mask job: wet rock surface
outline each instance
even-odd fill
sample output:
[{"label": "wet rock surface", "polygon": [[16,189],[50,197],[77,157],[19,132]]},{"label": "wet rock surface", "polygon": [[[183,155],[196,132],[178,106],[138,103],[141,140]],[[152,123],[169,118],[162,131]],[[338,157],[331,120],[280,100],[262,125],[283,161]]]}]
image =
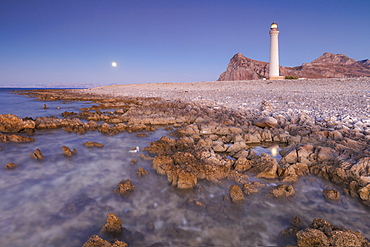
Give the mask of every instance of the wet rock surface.
[{"label": "wet rock surface", "polygon": [[8,170],[13,170],[17,168],[19,166],[14,163],[7,163],[4,168]]},{"label": "wet rock surface", "polygon": [[117,187],[114,191],[114,193],[119,194],[121,194],[123,196],[134,190],[135,190],[135,186],[131,183],[131,180],[127,179],[124,181],[120,181]]},{"label": "wet rock surface", "polygon": [[70,157],[71,157],[77,154],[77,150],[74,148],[72,151],[69,147],[65,146],[62,146],[63,151],[65,156]]},{"label": "wet rock surface", "polygon": [[112,213],[109,213],[106,222],[103,227],[102,230],[103,233],[106,234],[110,236],[117,237],[121,235],[122,235],[123,231],[122,225],[122,221],[116,215]]},{"label": "wet rock surface", "polygon": [[281,232],[279,236],[281,244],[287,245],[304,246],[336,246],[340,247],[349,246],[357,246],[362,247],[369,246],[370,242],[359,232],[354,231],[345,229],[341,227],[333,225],[329,222],[325,220],[318,218],[314,219],[311,224],[304,223],[302,219],[296,216],[291,222],[289,227]]},{"label": "wet rock surface", "polygon": [[35,152],[30,154],[31,156],[32,157],[37,160],[41,160],[45,158],[41,151],[38,149],[36,149]]},{"label": "wet rock surface", "polygon": [[101,238],[97,235],[92,235],[83,245],[83,247],[127,247],[128,245],[128,244],[122,241],[116,240],[111,243]]}]

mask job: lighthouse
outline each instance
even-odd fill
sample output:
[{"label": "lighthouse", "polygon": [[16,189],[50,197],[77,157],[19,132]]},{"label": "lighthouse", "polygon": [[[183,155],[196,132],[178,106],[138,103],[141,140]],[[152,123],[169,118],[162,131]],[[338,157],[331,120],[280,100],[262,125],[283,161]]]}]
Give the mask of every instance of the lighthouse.
[{"label": "lighthouse", "polygon": [[269,79],[272,80],[284,79],[284,76],[280,76],[279,73],[279,57],[278,40],[278,36],[280,31],[278,30],[278,26],[276,22],[272,22],[269,33],[270,35],[270,55],[269,74]]}]

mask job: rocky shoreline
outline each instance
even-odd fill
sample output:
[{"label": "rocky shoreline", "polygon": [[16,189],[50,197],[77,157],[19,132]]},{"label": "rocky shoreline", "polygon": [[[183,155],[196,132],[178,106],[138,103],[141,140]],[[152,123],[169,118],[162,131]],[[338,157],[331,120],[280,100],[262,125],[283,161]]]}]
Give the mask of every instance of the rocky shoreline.
[{"label": "rocky shoreline", "polygon": [[[165,175],[171,185],[181,190],[196,189],[199,180],[216,182],[227,179],[235,182],[228,189],[228,195],[223,199],[236,203],[244,202],[246,196],[263,191],[264,184],[250,181],[249,176],[265,179],[278,179],[283,183],[266,192],[275,197],[288,197],[294,195],[294,183],[302,176],[312,175],[329,180],[342,188],[343,193],[359,199],[366,205],[370,207],[370,78],[365,78],[347,79],[288,80],[278,81],[256,81],[148,84],[110,86],[83,90],[40,90],[19,92],[45,101],[56,100],[70,100],[93,101],[97,105],[82,109],[78,112],[63,112],[62,118],[54,117],[27,118],[22,119],[10,114],[0,116],[0,142],[12,142],[32,141],[32,133],[40,129],[63,128],[67,131],[82,134],[88,131],[99,131],[104,134],[113,135],[123,131],[140,133],[154,130],[160,125],[173,130],[171,137],[163,137],[147,146],[141,158],[152,160],[153,169],[159,174]],[[304,246],[316,239],[320,239],[317,243],[334,246],[369,246],[369,242],[359,232],[350,232],[321,221],[320,226],[306,228],[298,227],[296,231],[289,231],[287,242],[297,241],[297,246]],[[268,154],[257,155],[249,146],[264,143],[281,144],[285,146],[280,152],[282,158],[279,162]],[[322,193],[329,200],[338,200],[338,191],[328,190]],[[208,207],[201,202],[195,200],[187,202],[194,207]],[[83,246],[95,246],[94,239],[91,244],[87,243]],[[330,226],[332,230],[328,231],[326,226]]]}]

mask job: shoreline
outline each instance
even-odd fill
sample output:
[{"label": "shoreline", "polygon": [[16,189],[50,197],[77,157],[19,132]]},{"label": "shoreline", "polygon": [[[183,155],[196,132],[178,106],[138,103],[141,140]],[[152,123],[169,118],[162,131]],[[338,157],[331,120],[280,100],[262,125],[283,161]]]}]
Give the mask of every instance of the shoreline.
[{"label": "shoreline", "polygon": [[[70,133],[83,134],[89,131],[97,131],[107,135],[114,135],[120,132],[150,132],[165,127],[172,131],[170,135],[150,143],[142,151],[140,158],[150,160],[153,171],[167,177],[167,181],[176,189],[197,191],[201,186],[197,181],[204,180],[217,183],[226,179],[234,184],[225,189],[225,195],[219,203],[220,207],[244,202],[253,192],[278,198],[290,197],[295,194],[294,186],[302,177],[315,176],[331,182],[341,189],[324,190],[323,195],[328,202],[341,200],[341,196],[357,198],[366,206],[370,207],[370,122],[368,110],[370,91],[370,78],[355,79],[334,79],[228,82],[140,84],[109,86],[89,89],[71,90],[45,90],[25,91],[20,93],[46,101],[63,100],[90,101],[94,103],[91,107],[83,108],[78,112],[63,112],[61,117],[47,117],[20,119],[15,116],[5,116],[13,121],[9,128],[18,127],[7,132],[15,133],[28,128],[30,132],[41,129],[61,128]],[[252,150],[251,145],[263,145],[264,143],[285,145],[280,151],[281,158],[278,162],[272,155],[265,153],[258,155]],[[262,184],[249,180],[249,176],[262,179]],[[277,183],[272,190],[266,184],[269,180]],[[282,97],[281,101],[274,101],[275,97]],[[194,207],[199,207],[196,201],[192,201]],[[306,111],[305,106],[314,108]]]},{"label": "shoreline", "polygon": [[120,97],[158,97],[165,100],[197,103],[209,106],[220,106],[238,110],[243,112],[247,111],[258,114],[263,104],[267,104],[269,109],[265,114],[276,112],[285,112],[289,110],[301,110],[313,117],[320,115],[322,118],[343,115],[359,118],[370,118],[370,78],[346,78],[344,79],[332,78],[330,79],[279,80],[220,81],[210,82],[176,83],[158,83],[136,84],[113,85],[87,89],[75,90],[84,94],[93,94],[115,98]]}]

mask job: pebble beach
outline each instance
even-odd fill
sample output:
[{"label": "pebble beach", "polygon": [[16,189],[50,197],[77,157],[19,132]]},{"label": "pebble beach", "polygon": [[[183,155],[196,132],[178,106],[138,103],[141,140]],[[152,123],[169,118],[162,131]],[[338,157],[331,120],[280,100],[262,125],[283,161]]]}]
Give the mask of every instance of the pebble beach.
[{"label": "pebble beach", "polygon": [[270,80],[228,81],[200,82],[188,83],[157,83],[135,84],[115,85],[86,89],[82,93],[103,95],[111,97],[131,96],[140,97],[158,97],[168,100],[173,100],[185,102],[201,103],[206,105],[223,106],[244,111],[248,110],[258,112],[261,110],[262,102],[267,103],[270,112],[277,112],[297,110],[302,110],[314,117],[342,117],[350,116],[357,118],[370,118],[370,78],[364,77],[362,78],[346,78],[286,80]]}]

